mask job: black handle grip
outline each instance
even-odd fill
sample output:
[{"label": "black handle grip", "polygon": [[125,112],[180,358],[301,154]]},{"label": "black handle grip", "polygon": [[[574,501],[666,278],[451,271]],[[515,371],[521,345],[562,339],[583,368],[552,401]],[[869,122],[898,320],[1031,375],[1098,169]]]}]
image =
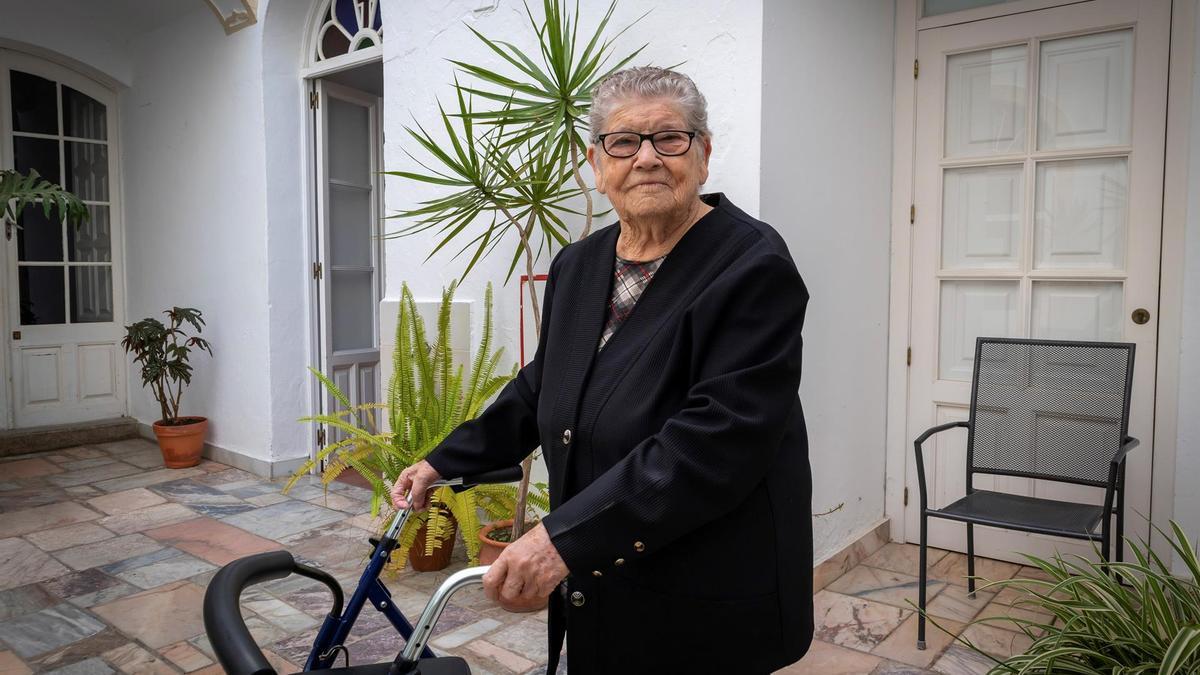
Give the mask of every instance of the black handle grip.
[{"label": "black handle grip", "polygon": [[462,477],[462,487],[465,488],[477,485],[484,484],[507,483],[519,481],[523,475],[522,468],[518,465]]},{"label": "black handle grip", "polygon": [[275,675],[276,671],[269,663],[247,629],[240,610],[240,594],[247,586],[288,576],[296,570],[296,562],[288,551],[274,551],[259,554],[233,561],[218,571],[209,584],[204,597],[203,614],[205,628],[214,652],[223,668],[232,675]]}]

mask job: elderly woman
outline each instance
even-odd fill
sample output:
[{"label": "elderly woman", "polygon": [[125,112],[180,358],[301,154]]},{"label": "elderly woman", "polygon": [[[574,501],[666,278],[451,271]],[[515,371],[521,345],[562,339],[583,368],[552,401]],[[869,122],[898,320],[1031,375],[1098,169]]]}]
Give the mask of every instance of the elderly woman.
[{"label": "elderly woman", "polygon": [[550,264],[537,354],[482,415],[458,427],[425,460],[402,473],[391,494],[399,507],[411,488],[415,507],[422,507],[430,481],[514,465],[540,444],[549,467],[551,509],[543,521],[506,549],[483,579],[488,596],[512,608],[550,597],[551,673],[565,634],[570,673],[767,673],[801,658],[812,637],[811,483],[805,425],[798,393],[801,374],[802,326],[808,294],[783,240],[770,226],[745,214],[721,194],[701,195],[712,147],[705,100],[688,76],[659,68],[641,67],[615,72],[594,90],[588,157],[600,192],[607,195],[621,221],[564,248]]}]

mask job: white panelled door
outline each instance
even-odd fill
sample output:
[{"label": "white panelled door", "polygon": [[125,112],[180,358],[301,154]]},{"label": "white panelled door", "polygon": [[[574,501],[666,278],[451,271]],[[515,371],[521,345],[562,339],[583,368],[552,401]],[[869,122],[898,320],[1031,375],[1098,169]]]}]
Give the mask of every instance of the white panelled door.
[{"label": "white panelled door", "polygon": [[[316,93],[317,207],[317,238],[318,260],[313,272],[318,285],[321,355],[320,370],[334,381],[354,405],[380,401],[379,351],[379,224],[381,208],[379,184],[379,100],[376,96],[327,81],[317,79],[313,84]],[[342,407],[322,390],[323,411],[336,411]],[[336,434],[327,441],[337,440]]]},{"label": "white panelled door", "polygon": [[47,220],[39,207],[27,207],[19,218],[19,227],[5,233],[3,271],[6,326],[5,334],[9,405],[1,414],[17,427],[76,422],[124,415],[126,409],[125,360],[118,342],[123,334],[122,255],[117,160],[116,97],[112,92],[80,74],[27,55],[0,49],[0,166],[26,172],[33,170],[76,194],[87,204],[90,219],[79,227],[69,226],[56,214]]},{"label": "white panelled door", "polygon": [[[967,418],[975,337],[997,336],[1134,342],[1137,346],[1130,433],[1143,443],[1128,459],[1127,536],[1147,537],[1150,503],[1163,166],[1170,0],[1093,0],[1072,5],[919,31],[914,171],[915,201],[908,439],[934,424]],[[925,446],[931,508],[940,508],[965,494],[965,430],[936,435]],[[986,556],[1025,562],[1020,553],[1047,555],[1055,551],[1092,556],[1090,543],[977,527],[975,551]],[[1102,491],[1020,478],[976,475],[975,487],[1057,499],[1101,503]],[[960,550],[966,546],[964,525],[931,518],[929,535],[932,546]],[[906,532],[917,538],[919,509],[914,459],[908,450]],[[1137,309],[1149,310],[1148,322],[1132,319]]]}]

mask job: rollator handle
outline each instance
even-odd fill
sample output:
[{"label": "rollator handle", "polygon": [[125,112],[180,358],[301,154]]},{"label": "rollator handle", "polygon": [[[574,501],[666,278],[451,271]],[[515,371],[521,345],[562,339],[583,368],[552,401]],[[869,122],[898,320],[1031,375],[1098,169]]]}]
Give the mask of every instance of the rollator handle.
[{"label": "rollator handle", "polygon": [[484,484],[495,484],[515,482],[521,480],[523,473],[522,468],[518,465],[462,477],[460,485],[462,489]]},{"label": "rollator handle", "polygon": [[[480,583],[489,566],[477,566],[458,571],[448,577],[433,594],[414,626],[413,632],[401,653],[397,656],[388,672],[391,675],[406,675],[413,672],[418,667],[420,655],[424,649],[431,635],[434,626],[454,593],[464,587]],[[520,467],[516,469],[520,476]]]}]

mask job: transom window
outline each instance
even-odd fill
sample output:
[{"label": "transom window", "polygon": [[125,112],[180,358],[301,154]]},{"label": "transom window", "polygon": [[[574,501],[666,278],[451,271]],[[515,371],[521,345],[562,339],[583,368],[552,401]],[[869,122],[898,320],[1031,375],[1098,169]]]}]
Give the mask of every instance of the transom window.
[{"label": "transom window", "polygon": [[314,63],[330,59],[363,49],[382,46],[382,24],[380,0],[325,0],[325,7],[317,23],[312,56]]}]

